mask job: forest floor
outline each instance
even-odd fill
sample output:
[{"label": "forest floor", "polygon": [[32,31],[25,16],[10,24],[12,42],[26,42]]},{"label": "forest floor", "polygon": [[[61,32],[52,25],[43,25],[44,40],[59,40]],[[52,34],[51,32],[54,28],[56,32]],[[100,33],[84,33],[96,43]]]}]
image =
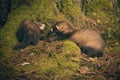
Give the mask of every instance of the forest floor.
[{"label": "forest floor", "polygon": [[[79,68],[78,68],[75,70],[66,68],[62,68],[63,70],[59,75],[57,71],[61,69],[56,70],[55,68],[55,71],[53,66],[53,70],[49,70],[45,71],[43,70],[43,74],[41,69],[49,69],[47,68],[49,61],[53,61],[49,63],[51,64],[49,65],[53,65],[57,63],[55,63],[54,64],[54,60],[58,60],[57,65],[58,63],[59,66],[60,62],[58,58],[55,58],[55,56],[60,57],[55,54],[49,54],[50,51],[51,52],[53,52],[53,50],[56,50],[56,53],[58,53],[62,54],[60,49],[62,45],[62,43],[57,41],[55,42],[50,43],[50,45],[56,44],[54,47],[50,46],[49,48],[47,43],[44,41],[40,41],[38,45],[34,46],[32,46],[26,47],[26,48],[19,51],[15,52],[10,56],[12,60],[12,62],[14,66],[15,72],[16,70],[16,75],[14,76],[12,80],[82,80],[80,79],[85,80],[120,80],[120,65],[119,60],[120,62],[120,57],[119,53],[115,53],[105,54],[103,57],[99,58],[91,58],[84,55],[78,58],[80,58],[80,60],[72,60],[74,59],[70,60],[75,63],[79,64]],[[46,55],[48,61],[47,62],[47,64],[42,64],[46,62],[47,61],[42,59],[46,59],[45,56]],[[68,75],[72,70],[73,74]],[[69,61],[70,56],[66,56]],[[40,47],[39,45],[44,45],[44,47]],[[42,58],[43,56],[44,54],[44,58]],[[45,47],[46,49],[46,50],[44,49]],[[50,50],[47,52],[46,51]]]}]

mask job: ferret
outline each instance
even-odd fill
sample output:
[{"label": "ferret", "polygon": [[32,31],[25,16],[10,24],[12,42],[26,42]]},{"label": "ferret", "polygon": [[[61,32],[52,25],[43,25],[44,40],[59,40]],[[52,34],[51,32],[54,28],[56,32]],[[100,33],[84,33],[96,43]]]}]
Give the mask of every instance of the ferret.
[{"label": "ferret", "polygon": [[46,25],[40,22],[35,21],[28,19],[24,19],[20,25],[18,30],[16,34],[17,37],[19,42],[21,42],[15,46],[14,49],[20,49],[24,48],[30,44],[35,45],[39,42],[38,41],[42,38],[42,31],[44,30],[45,26]]},{"label": "ferret", "polygon": [[103,56],[103,52],[105,47],[105,45],[104,41],[98,32],[94,30],[89,28],[85,29],[81,29],[79,30],[75,29],[75,27],[71,24],[65,21],[59,21],[53,25],[50,31],[47,36],[51,35],[51,34],[55,33],[55,36],[53,37],[51,37],[47,40],[49,41],[60,40],[69,39],[73,41],[81,48],[81,52],[85,54],[90,57],[101,57]]}]

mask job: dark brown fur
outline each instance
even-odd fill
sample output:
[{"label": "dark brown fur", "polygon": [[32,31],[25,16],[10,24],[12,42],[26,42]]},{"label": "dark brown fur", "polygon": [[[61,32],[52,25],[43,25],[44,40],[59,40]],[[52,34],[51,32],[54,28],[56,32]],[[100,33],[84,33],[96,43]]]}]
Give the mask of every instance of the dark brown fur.
[{"label": "dark brown fur", "polygon": [[56,36],[49,39],[49,41],[59,40],[68,38],[75,42],[81,49],[82,53],[86,54],[87,56],[94,57],[99,57],[103,56],[103,51],[105,46],[104,42],[99,33],[98,34],[95,30],[91,29],[87,29],[77,30],[70,24],[64,21],[59,21],[61,22],[57,22],[53,27],[52,26],[51,33],[54,32],[56,33]]},{"label": "dark brown fur", "polygon": [[33,21],[33,20],[26,19],[21,22],[23,23],[21,23],[19,28],[16,34],[17,37],[19,42],[21,42],[15,46],[14,49],[19,49],[24,48],[30,44],[35,45],[36,45],[41,38],[42,38],[42,34],[41,33],[42,29],[40,28],[43,28],[44,30],[45,25],[44,24]]}]

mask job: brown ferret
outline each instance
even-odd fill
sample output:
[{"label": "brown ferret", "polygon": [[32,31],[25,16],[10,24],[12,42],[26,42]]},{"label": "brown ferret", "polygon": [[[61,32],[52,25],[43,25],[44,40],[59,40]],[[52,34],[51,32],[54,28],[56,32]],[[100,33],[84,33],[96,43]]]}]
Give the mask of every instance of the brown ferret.
[{"label": "brown ferret", "polygon": [[45,26],[46,25],[40,22],[38,22],[28,19],[26,19],[21,22],[23,23],[21,23],[19,28],[16,34],[17,37],[19,42],[21,42],[15,46],[14,49],[20,49],[24,48],[30,44],[35,45],[38,43],[38,42],[42,37],[41,31],[44,30]]}]

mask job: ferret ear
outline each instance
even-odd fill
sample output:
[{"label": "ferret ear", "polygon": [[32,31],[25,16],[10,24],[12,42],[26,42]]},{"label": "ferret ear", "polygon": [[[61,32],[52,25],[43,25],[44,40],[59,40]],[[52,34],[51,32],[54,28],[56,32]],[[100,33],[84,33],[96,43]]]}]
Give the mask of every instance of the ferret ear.
[{"label": "ferret ear", "polygon": [[56,29],[59,30],[60,30],[60,28],[57,24],[56,26]]},{"label": "ferret ear", "polygon": [[45,24],[42,24],[39,26],[40,30],[44,30],[45,28]]}]

